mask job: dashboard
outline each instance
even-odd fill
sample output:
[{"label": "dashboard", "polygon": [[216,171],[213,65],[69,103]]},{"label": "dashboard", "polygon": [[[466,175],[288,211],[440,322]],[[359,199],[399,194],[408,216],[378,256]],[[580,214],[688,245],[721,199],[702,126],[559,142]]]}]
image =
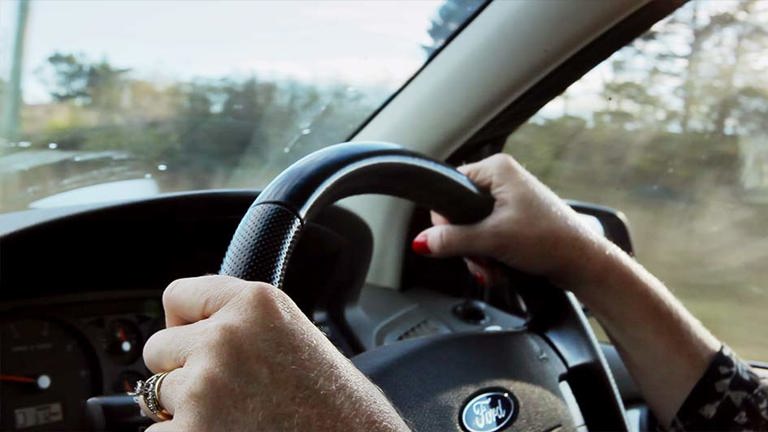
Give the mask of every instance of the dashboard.
[{"label": "dashboard", "polygon": [[[169,195],[150,200],[49,211],[34,211],[0,215],[0,429],[9,431],[84,430],[140,430],[149,420],[138,417],[138,410],[116,413],[123,417],[119,423],[95,419],[85,402],[91,397],[106,397],[122,403],[137,381],[150,375],[141,358],[144,342],[164,325],[161,291],[175,278],[216,273],[236,225],[258,194],[253,191],[217,191]],[[473,282],[461,265],[446,261],[441,277],[456,273],[454,280],[431,286],[416,280],[403,282],[414,288],[405,292],[364,284],[374,242],[366,224],[351,212],[332,205],[311,222],[294,250],[284,289],[343,353],[350,357],[374,347],[416,337],[465,331],[492,331],[521,328],[525,319],[502,311],[483,302],[466,300],[461,294],[471,292]],[[346,327],[334,318],[333,304],[344,305]]]},{"label": "dashboard", "polygon": [[[149,376],[141,357],[144,342],[164,325],[161,298],[164,287],[176,278],[215,273],[239,221],[258,194],[253,191],[216,191],[169,195],[142,201],[48,211],[34,211],[0,215],[0,380],[0,429],[13,431],[114,430],[136,431],[149,424],[126,394],[138,380]],[[459,260],[431,260],[407,252],[401,291],[364,284],[372,251],[373,239],[367,224],[352,213],[334,205],[321,212],[305,230],[293,253],[284,289],[341,351],[350,357],[376,347],[418,337],[461,332],[489,332],[524,329],[526,321],[524,308],[516,308],[514,296],[498,301],[484,295]],[[98,399],[104,410],[95,413],[87,400]],[[425,222],[425,211],[414,216],[414,229]],[[581,417],[578,406],[572,404],[575,419]]]},{"label": "dashboard", "polygon": [[[170,195],[143,201],[69,209],[65,211],[30,211],[0,216],[0,430],[94,430],[85,402],[93,396],[125,395],[138,381],[150,375],[142,360],[143,343],[164,325],[161,291],[175,278],[217,273],[221,260],[239,220],[258,194],[252,191],[228,191]],[[323,213],[306,230],[296,249],[286,281],[286,289],[302,309],[314,313],[318,325],[342,351],[351,356],[352,350],[322,310],[337,285],[364,280],[372,241],[366,225],[351,213],[334,206]],[[136,430],[148,421],[136,418],[134,424],[124,430]],[[312,286],[311,292],[292,288]]]},{"label": "dashboard", "polygon": [[[136,381],[150,376],[141,357],[144,342],[164,325],[161,291],[175,278],[216,273],[237,223],[258,194],[253,191],[216,191],[168,195],[149,200],[60,210],[24,212],[0,215],[0,430],[17,431],[113,430],[138,431],[149,423],[126,398]],[[334,205],[321,213],[306,229],[293,254],[284,289],[341,351],[350,357],[376,347],[416,337],[463,332],[489,332],[522,329],[526,322],[525,311],[512,294],[502,299],[492,298],[472,281],[460,260],[434,260],[406,253],[401,291],[364,284],[374,240],[366,224],[352,213]],[[626,405],[634,430],[653,428],[640,394],[613,347],[602,346]],[[115,401],[122,410],[102,413],[101,417],[123,417],[116,423],[97,418],[85,402],[95,396]],[[427,212],[419,209],[414,215],[411,236],[427,222]],[[630,243],[605,224],[607,237]],[[574,418],[581,418],[578,405],[569,405]]]},{"label": "dashboard", "polygon": [[165,326],[158,291],[113,292],[108,295],[92,296],[4,306],[2,311],[1,366],[0,398],[3,402],[0,417],[0,429],[5,430],[82,430],[87,424],[83,402],[92,396],[122,394],[133,389],[137,380],[144,379],[150,375],[143,363],[141,356],[144,342],[148,336]]}]

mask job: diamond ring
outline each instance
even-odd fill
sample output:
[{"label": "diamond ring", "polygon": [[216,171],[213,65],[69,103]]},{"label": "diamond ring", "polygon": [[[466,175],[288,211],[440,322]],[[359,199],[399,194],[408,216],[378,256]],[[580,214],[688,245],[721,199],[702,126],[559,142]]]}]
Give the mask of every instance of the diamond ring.
[{"label": "diamond ring", "polygon": [[160,421],[170,420],[173,416],[160,404],[160,385],[169,372],[161,372],[152,376],[145,381],[139,380],[134,391],[128,394],[134,397],[138,403],[140,397],[143,404],[150,413]]}]

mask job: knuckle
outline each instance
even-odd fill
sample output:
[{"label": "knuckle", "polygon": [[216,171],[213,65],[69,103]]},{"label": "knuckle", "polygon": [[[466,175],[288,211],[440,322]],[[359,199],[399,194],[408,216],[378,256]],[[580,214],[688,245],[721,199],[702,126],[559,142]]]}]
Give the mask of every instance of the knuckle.
[{"label": "knuckle", "polygon": [[492,167],[503,171],[516,170],[517,162],[512,156],[505,153],[497,153],[490,158],[489,161]]},{"label": "knuckle", "polygon": [[237,356],[238,349],[242,346],[244,337],[242,326],[235,322],[225,321],[221,321],[212,326],[207,335],[205,347],[209,354],[209,359],[214,362],[228,363],[232,358]]},{"label": "knuckle", "polygon": [[145,343],[143,350],[144,355],[151,354],[156,350],[155,345],[159,343],[159,339],[162,338],[163,334],[166,330],[160,330],[148,337]]},{"label": "knuckle", "polygon": [[183,279],[176,279],[169,284],[165,289],[162,295],[162,299],[163,307],[167,309],[171,305],[173,304],[174,300],[179,294],[180,286],[183,282]]},{"label": "knuckle", "polygon": [[488,159],[488,162],[492,164],[493,165],[503,165],[508,163],[508,161],[511,157],[505,153],[496,153]]},{"label": "knuckle", "polygon": [[158,333],[150,337],[146,342],[143,348],[142,352],[142,356],[147,366],[150,370],[155,370],[155,354],[156,350],[155,346],[157,342],[158,338]]},{"label": "knuckle", "polygon": [[223,376],[219,369],[215,368],[205,368],[198,373],[198,378],[201,383],[204,387],[208,389],[221,387],[222,382],[225,381]]},{"label": "knuckle", "polygon": [[194,380],[189,381],[185,389],[184,399],[194,405],[196,401],[204,401],[211,398],[211,394],[217,394],[219,390],[226,386],[225,381],[218,369],[214,367],[205,367],[196,369],[194,375]]},{"label": "knuckle", "polygon": [[164,345],[168,344],[171,337],[167,330],[160,330],[148,338],[143,347],[142,356],[147,367],[154,372],[158,372],[172,368],[176,365],[183,364],[187,354],[187,350],[183,349],[176,349],[172,350],[160,348]]},{"label": "knuckle", "polygon": [[249,309],[255,313],[271,318],[277,318],[272,314],[281,313],[286,303],[285,293],[270,285],[265,283],[253,282],[248,284],[244,287],[243,294],[244,302]]}]

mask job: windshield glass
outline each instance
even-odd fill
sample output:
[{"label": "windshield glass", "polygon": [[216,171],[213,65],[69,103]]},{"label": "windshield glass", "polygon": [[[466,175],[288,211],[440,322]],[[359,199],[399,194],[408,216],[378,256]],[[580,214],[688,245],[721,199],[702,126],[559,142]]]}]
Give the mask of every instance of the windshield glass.
[{"label": "windshield glass", "polygon": [[260,188],[293,161],[318,148],[345,140],[426,62],[430,56],[480,7],[480,0],[383,2],[157,1],[55,1],[21,0],[0,2],[0,212],[149,196],[162,192],[224,188]]}]

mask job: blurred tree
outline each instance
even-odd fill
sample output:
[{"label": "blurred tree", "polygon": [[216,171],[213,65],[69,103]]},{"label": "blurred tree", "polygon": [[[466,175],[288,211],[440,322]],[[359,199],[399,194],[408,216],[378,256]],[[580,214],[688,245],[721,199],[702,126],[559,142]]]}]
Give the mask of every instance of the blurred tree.
[{"label": "blurred tree", "polygon": [[737,127],[740,133],[753,136],[764,136],[768,130],[768,89],[762,87],[744,86],[734,96],[734,106],[733,116],[738,120]]},{"label": "blurred tree", "polygon": [[110,65],[106,60],[96,63],[90,63],[83,55],[57,53],[48,57],[48,65],[52,74],[51,82],[49,82],[49,91],[52,98],[57,101],[73,101],[82,105],[89,105],[104,109],[114,109],[119,105],[121,88],[120,84],[124,74],[130,70],[116,68]]},{"label": "blurred tree", "polygon": [[765,50],[768,46],[766,39],[768,32],[766,28],[766,23],[758,19],[756,14],[757,0],[746,0],[739,3],[735,10],[716,15],[711,18],[711,24],[721,27],[715,34],[715,43],[721,46],[726,46],[730,49],[722,51],[723,58],[717,76],[716,85],[709,89],[716,98],[711,115],[711,132],[719,136],[724,136],[728,134],[729,121],[738,102],[738,94],[745,84],[754,85],[755,78],[759,78],[755,73],[755,64],[749,61],[750,53],[759,52],[764,55]]},{"label": "blurred tree", "polygon": [[[690,42],[690,48],[688,52],[680,57],[686,64],[684,83],[680,88],[680,91],[683,102],[682,112],[680,116],[680,127],[683,133],[687,133],[690,129],[690,122],[692,114],[692,110],[695,103],[696,80],[698,76],[698,66],[701,60],[701,55],[703,42],[712,32],[712,26],[703,26],[701,23],[700,7],[698,2],[693,2],[690,13],[687,20],[682,19],[682,25],[688,28],[691,33]],[[674,27],[676,21],[671,21],[669,28]]]},{"label": "blurred tree", "polygon": [[428,33],[432,40],[430,44],[423,46],[429,58],[439,49],[440,49],[451,36],[485,1],[480,0],[446,0],[444,4],[439,8],[429,27]]},{"label": "blurred tree", "polygon": [[208,187],[214,183],[220,183],[228,177],[250,147],[258,147],[264,145],[264,114],[273,102],[275,90],[273,85],[266,83],[260,83],[253,77],[241,83],[232,81],[220,81],[216,83],[196,84],[188,87],[186,108],[178,119],[179,135],[179,148],[170,161],[176,171],[183,174],[194,183],[190,186],[201,188]]},{"label": "blurred tree", "polygon": [[[603,96],[608,102],[608,109],[605,113],[613,113],[610,120],[606,117],[601,120],[605,125],[608,121],[621,121],[621,126],[626,129],[631,129],[643,126],[651,126],[655,124],[657,119],[657,112],[665,110],[660,105],[659,99],[650,93],[648,86],[643,85],[632,81],[613,81],[605,84],[603,88]],[[617,116],[618,113],[624,113],[621,120]]]},{"label": "blurred tree", "polygon": [[[606,111],[622,111],[630,114],[649,126],[653,125],[660,130],[679,130],[683,132],[707,132],[722,136],[737,132],[733,128],[739,119],[735,118],[740,90],[746,86],[758,87],[756,80],[763,85],[768,84],[764,72],[766,68],[762,59],[768,47],[768,34],[766,30],[768,3],[755,0],[734,2],[691,2],[678,13],[656,26],[612,57],[612,73],[605,78],[603,93],[609,103]],[[638,88],[632,88],[625,83],[632,83]],[[639,120],[626,123],[637,125]],[[627,99],[635,102],[627,105]]]}]

